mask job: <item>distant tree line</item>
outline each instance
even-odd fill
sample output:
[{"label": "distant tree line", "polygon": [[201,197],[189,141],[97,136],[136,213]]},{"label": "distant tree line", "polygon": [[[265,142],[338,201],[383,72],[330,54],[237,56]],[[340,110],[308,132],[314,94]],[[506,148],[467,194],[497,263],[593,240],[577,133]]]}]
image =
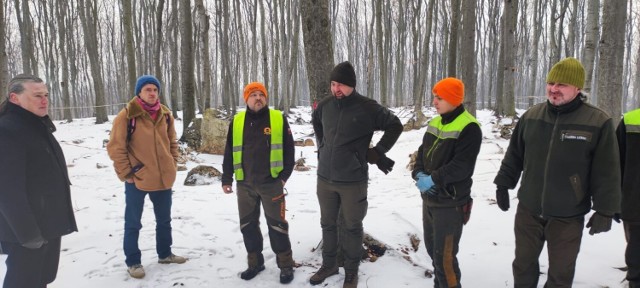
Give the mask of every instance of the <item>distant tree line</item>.
[{"label": "distant tree line", "polygon": [[586,92],[590,100],[616,117],[640,104],[640,10],[629,0],[604,1],[596,0],[458,0],[446,1],[424,0],[326,0],[310,1],[288,0],[59,0],[0,0],[0,86],[4,87],[11,76],[24,72],[38,74],[50,84],[52,117],[70,120],[81,117],[96,117],[97,124],[107,121],[107,115],[114,114],[132,97],[136,76],[153,73],[161,80],[163,101],[175,111],[182,110],[185,124],[206,108],[219,107],[233,114],[242,101],[242,89],[248,82],[259,81],[266,83],[271,105],[286,111],[298,105],[308,105],[329,94],[328,73],[335,63],[350,60],[354,65],[358,78],[357,91],[387,106],[413,106],[416,114],[433,99],[429,88],[439,79],[449,76],[461,78],[466,84],[465,106],[474,113],[476,109],[493,109],[498,115],[515,115],[515,108],[526,108],[545,99],[544,85],[547,71],[559,59],[570,56],[580,59],[587,70]]}]

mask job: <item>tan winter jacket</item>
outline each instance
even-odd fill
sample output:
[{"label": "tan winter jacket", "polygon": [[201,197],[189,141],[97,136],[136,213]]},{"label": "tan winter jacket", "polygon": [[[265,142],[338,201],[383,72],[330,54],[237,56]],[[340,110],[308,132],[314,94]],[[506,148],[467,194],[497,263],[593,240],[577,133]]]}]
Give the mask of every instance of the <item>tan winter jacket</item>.
[{"label": "tan winter jacket", "polygon": [[[107,149],[109,156],[113,162],[116,173],[119,179],[123,181],[134,176],[135,186],[142,191],[155,191],[171,189],[176,178],[178,150],[174,120],[168,107],[162,105],[155,123],[150,116],[139,104],[134,97],[128,104],[126,108],[120,111],[114,120]],[[127,127],[130,118],[136,118],[135,129],[131,135],[129,143],[127,143]],[[139,164],[145,165],[132,175],[132,168]],[[166,114],[169,118],[168,122]]]}]

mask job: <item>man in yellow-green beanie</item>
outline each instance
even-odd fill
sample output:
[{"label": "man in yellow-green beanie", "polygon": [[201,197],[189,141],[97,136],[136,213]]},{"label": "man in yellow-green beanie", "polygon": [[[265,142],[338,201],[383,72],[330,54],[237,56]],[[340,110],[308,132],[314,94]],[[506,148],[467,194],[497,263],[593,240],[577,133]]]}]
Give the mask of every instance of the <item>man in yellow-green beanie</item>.
[{"label": "man in yellow-green beanie", "polygon": [[512,264],[514,287],[537,287],[540,270],[539,256],[546,241],[548,253],[548,275],[545,287],[572,287],[577,257],[585,224],[585,215],[592,213],[586,224],[590,235],[610,231],[613,215],[620,212],[621,180],[619,150],[611,117],[599,108],[584,102],[585,97],[581,92],[585,79],[585,72],[581,63],[576,58],[565,58],[554,65],[547,75],[546,82],[547,102],[538,104],[525,112],[514,129],[510,143],[497,176],[494,181],[497,187],[496,198],[499,208],[506,212],[510,206],[509,189],[514,189],[520,179],[520,187],[517,193],[518,203],[515,215],[515,258]]}]

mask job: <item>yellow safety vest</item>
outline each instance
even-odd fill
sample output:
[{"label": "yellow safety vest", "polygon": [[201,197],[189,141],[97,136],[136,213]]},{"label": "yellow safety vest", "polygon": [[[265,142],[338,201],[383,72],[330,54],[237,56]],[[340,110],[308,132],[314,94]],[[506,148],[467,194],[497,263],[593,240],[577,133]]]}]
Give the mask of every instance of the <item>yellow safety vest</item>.
[{"label": "yellow safety vest", "polygon": [[468,124],[473,123],[480,125],[473,115],[472,115],[466,110],[458,116],[450,123],[446,124],[442,124],[442,118],[440,115],[434,118],[429,122],[428,127],[426,132],[438,137],[427,153],[425,153],[425,156],[429,155],[435,147],[437,147],[436,143],[441,140],[448,139],[457,139],[462,131]]},{"label": "yellow safety vest", "polygon": [[[283,157],[284,125],[282,112],[278,110],[270,110],[270,128],[271,140],[270,163],[270,170],[272,178],[277,178],[280,172],[284,169],[283,164]],[[233,127],[232,151],[234,172],[238,182],[244,180],[244,172],[242,164],[243,138],[243,134],[246,111],[239,112],[234,118]]]},{"label": "yellow safety vest", "polygon": [[627,133],[640,133],[640,109],[637,109],[632,111],[625,113],[623,117],[626,130]]}]

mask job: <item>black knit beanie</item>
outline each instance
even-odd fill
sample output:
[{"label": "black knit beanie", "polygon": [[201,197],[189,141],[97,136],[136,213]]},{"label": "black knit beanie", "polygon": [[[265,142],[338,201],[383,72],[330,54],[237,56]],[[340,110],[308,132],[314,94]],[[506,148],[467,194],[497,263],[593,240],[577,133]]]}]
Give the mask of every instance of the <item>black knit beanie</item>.
[{"label": "black knit beanie", "polygon": [[356,87],[356,77],[354,69],[351,63],[346,61],[335,66],[331,73],[330,80],[338,82],[351,87]]}]

